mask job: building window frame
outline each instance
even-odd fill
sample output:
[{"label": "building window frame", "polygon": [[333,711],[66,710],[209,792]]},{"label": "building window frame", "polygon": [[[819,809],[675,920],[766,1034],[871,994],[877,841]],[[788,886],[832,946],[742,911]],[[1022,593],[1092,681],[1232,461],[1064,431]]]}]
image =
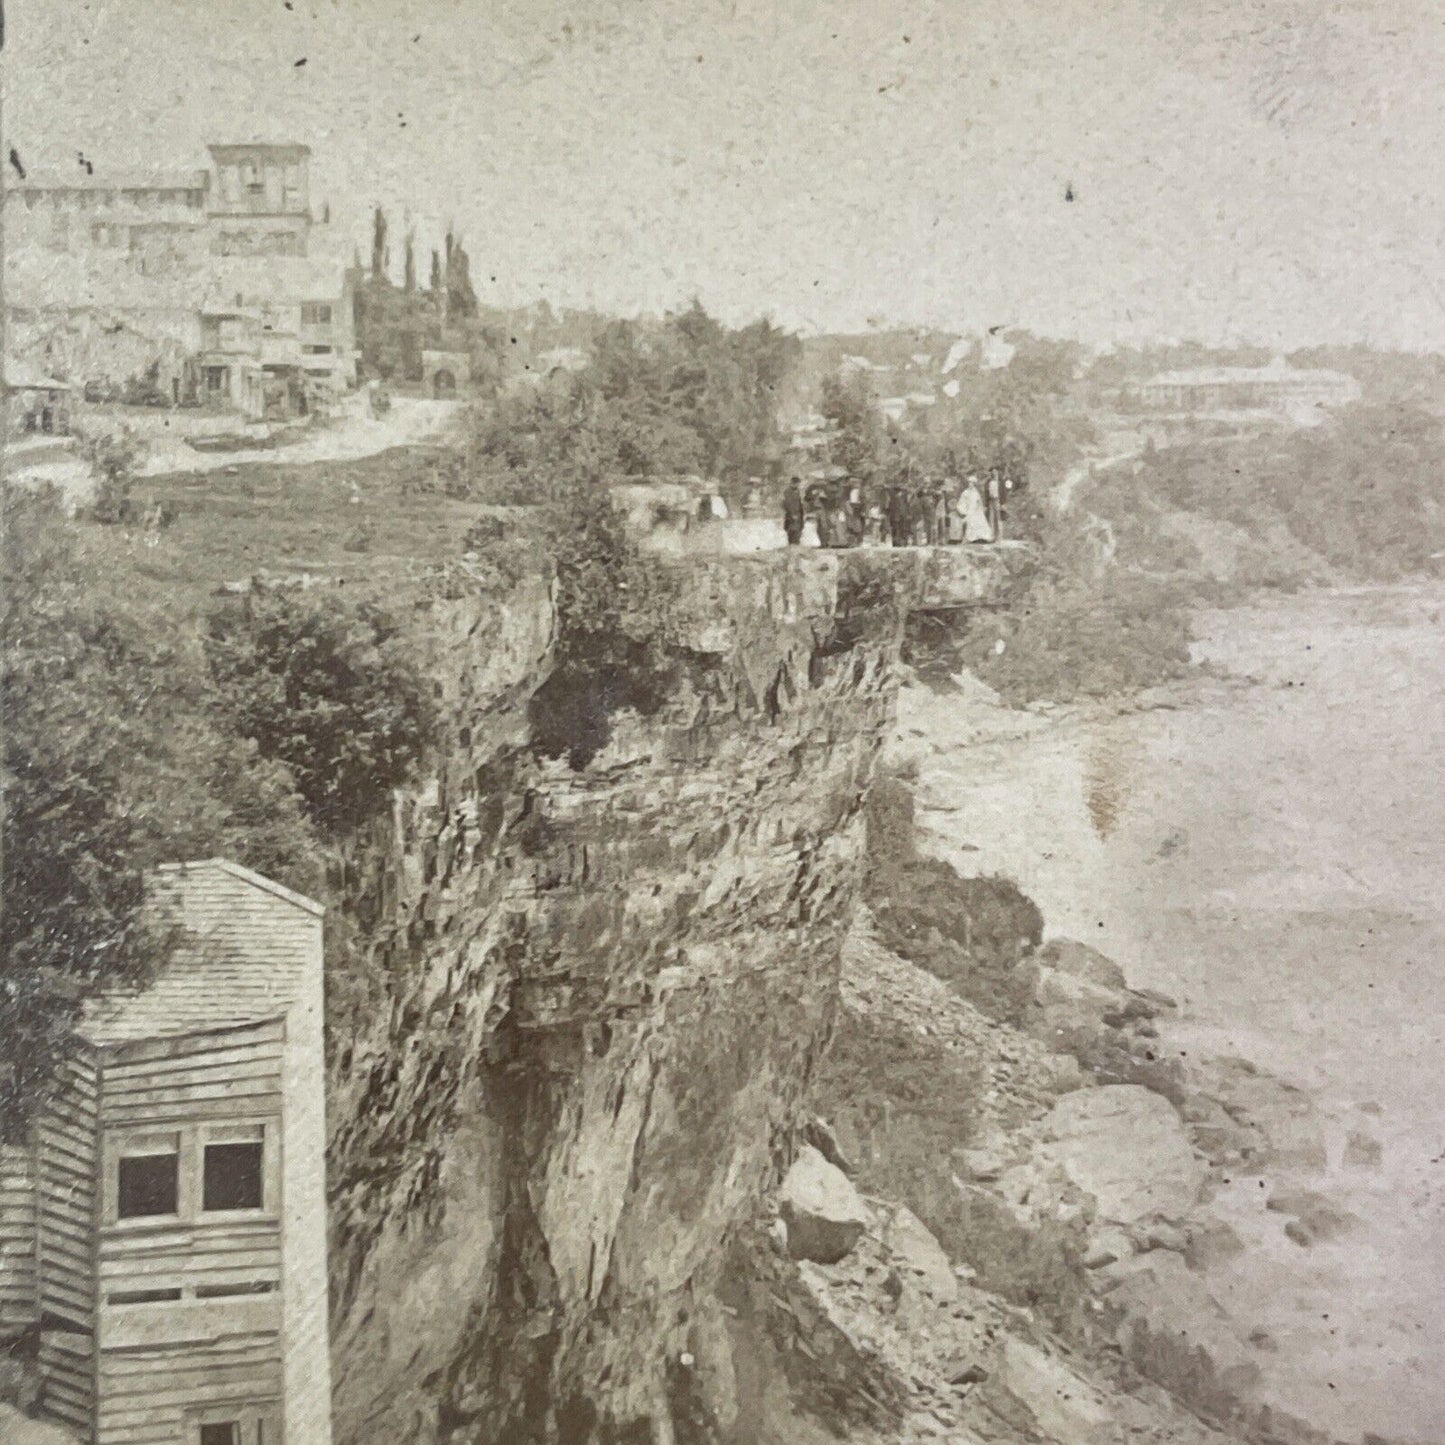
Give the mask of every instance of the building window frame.
[{"label": "building window frame", "polygon": [[[192,1121],[171,1125],[136,1126],[108,1133],[103,1144],[103,1227],[124,1230],[161,1226],[208,1224],[230,1221],[279,1220],[281,1209],[281,1118],[248,1116],[233,1119]],[[262,1199],[259,1206],[205,1209],[205,1167],[207,1146],[255,1142],[261,1146],[260,1178]],[[171,1214],[120,1214],[121,1159],[157,1155],[168,1152],[176,1154],[176,1212]]]},{"label": "building window frame", "polygon": [[[259,1123],[203,1126],[200,1135],[201,1191],[199,1211],[203,1217],[212,1218],[224,1214],[263,1215],[266,1211],[269,1181],[267,1166],[269,1157],[274,1151],[274,1138],[269,1138],[266,1126]],[[248,1155],[253,1151],[258,1151],[254,1167],[254,1185],[258,1198],[255,1204],[210,1205],[213,1183],[218,1192],[225,1187],[225,1181],[213,1178],[211,1173],[212,1151],[245,1150]]]},{"label": "building window frame", "polygon": [[[231,1438],[239,1445],[283,1445],[281,1403],[276,1398],[250,1402],[231,1402],[191,1408],[186,1414],[185,1445],[207,1445],[207,1428],[234,1426]],[[217,1442],[224,1442],[226,1437],[219,1434],[213,1437]]]},{"label": "building window frame", "polygon": [[[122,1225],[152,1224],[158,1221],[173,1221],[181,1217],[184,1200],[184,1144],[179,1131],[173,1130],[130,1131],[114,1140],[113,1157],[107,1160],[107,1216]],[[125,1190],[124,1184],[125,1166],[133,1161],[165,1158],[173,1159],[172,1200],[175,1209],[123,1210]]]}]

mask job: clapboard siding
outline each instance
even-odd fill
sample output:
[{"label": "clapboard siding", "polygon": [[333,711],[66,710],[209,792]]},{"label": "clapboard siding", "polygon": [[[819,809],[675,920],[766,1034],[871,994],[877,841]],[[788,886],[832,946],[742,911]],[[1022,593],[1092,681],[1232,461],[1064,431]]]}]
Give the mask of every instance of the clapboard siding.
[{"label": "clapboard siding", "polygon": [[113,1229],[102,1231],[99,1252],[99,1273],[103,1294],[136,1289],[179,1288],[186,1291],[197,1286],[259,1282],[279,1284],[281,1273],[281,1233],[275,1218],[262,1218],[252,1222],[201,1223],[170,1227],[152,1234]]},{"label": "clapboard siding", "polygon": [[202,1349],[184,1347],[105,1351],[99,1359],[100,1402],[95,1445],[175,1445],[185,1439],[183,1432],[188,1410],[232,1403],[250,1408],[282,1397],[281,1340],[273,1333],[231,1337]]},{"label": "clapboard siding", "polygon": [[41,1314],[64,1320],[85,1332],[94,1327],[94,1234],[97,1211],[97,1113],[98,1069],[91,1055],[83,1053],[68,1061],[36,1125],[36,1165],[38,1212],[38,1291]]},{"label": "clapboard siding", "polygon": [[151,1126],[161,1128],[201,1122],[222,1123],[233,1120],[281,1116],[282,1095],[279,1088],[248,1090],[243,1084],[232,1088],[217,1083],[213,1088],[197,1090],[183,1097],[157,1095],[154,1099],[139,1100],[128,1106],[112,1104],[107,1109],[107,1128],[111,1130],[141,1130]]},{"label": "clapboard siding", "polygon": [[285,1026],[280,1019],[254,1026],[196,1035],[183,1040],[152,1041],[107,1048],[101,1119],[103,1129],[118,1130],[200,1122],[223,1122],[233,1119],[280,1116],[285,1063]]},{"label": "clapboard siding", "polygon": [[44,1331],[40,1337],[39,1362],[44,1380],[44,1407],[48,1413],[83,1432],[88,1439],[92,1416],[93,1364],[93,1340],[87,1335],[58,1331]]},{"label": "clapboard siding", "polygon": [[0,1332],[7,1333],[34,1323],[37,1317],[36,1242],[37,1223],[33,1151],[30,1146],[0,1145]]},{"label": "clapboard siding", "polygon": [[255,1056],[257,1046],[271,1045],[276,1052],[285,1039],[284,1020],[279,1016],[244,1025],[195,1031],[179,1036],[107,1044],[107,1083],[124,1081],[138,1075],[228,1064]]}]

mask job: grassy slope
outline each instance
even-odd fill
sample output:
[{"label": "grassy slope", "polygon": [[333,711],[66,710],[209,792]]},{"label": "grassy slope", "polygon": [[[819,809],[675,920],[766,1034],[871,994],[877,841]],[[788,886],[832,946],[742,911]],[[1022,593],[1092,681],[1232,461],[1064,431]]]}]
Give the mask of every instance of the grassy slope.
[{"label": "grassy slope", "polygon": [[378,591],[422,567],[457,557],[479,506],[446,495],[452,455],[439,448],[405,446],[358,460],[300,464],[248,463],[202,473],[178,473],[137,481],[133,496],[143,509],[154,500],[174,512],[175,521],[158,533],[143,538],[133,529],[91,528],[93,546],[129,551],[132,569],[146,582],[165,588],[177,612],[198,612],[221,585],[246,579],[261,570],[285,573],[309,572]]}]

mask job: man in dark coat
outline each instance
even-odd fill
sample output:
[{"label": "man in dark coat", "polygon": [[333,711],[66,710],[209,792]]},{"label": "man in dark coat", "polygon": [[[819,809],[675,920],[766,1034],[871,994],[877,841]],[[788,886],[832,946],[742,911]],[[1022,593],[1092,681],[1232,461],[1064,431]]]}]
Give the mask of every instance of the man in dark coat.
[{"label": "man in dark coat", "polygon": [[784,525],[788,545],[800,545],[805,523],[805,509],[798,476],[794,476],[790,480],[785,491],[783,501]]}]

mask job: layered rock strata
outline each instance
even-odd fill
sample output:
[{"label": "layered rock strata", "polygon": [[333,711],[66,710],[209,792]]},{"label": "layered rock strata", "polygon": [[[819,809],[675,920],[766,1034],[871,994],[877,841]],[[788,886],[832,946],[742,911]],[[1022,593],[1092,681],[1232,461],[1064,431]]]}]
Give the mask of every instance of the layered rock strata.
[{"label": "layered rock strata", "polygon": [[862,807],[893,710],[896,659],[908,610],[1001,600],[1028,557],[962,550],[773,554],[690,563],[668,595],[669,684],[648,716],[618,712],[607,745],[581,769],[537,753],[536,702],[555,655],[553,602],[539,578],[499,599],[459,581],[424,616],[445,724],[426,783],[398,799],[392,817],[352,845],[334,880],[338,938],[348,958],[332,989],[343,1004],[332,1042],[333,1303],[337,1442],[668,1440],[700,1432],[727,1407],[707,1343],[722,1337],[713,1286],[725,1242],[786,1164],[803,1097],[837,1005],[841,943],[854,913],[862,845]]}]

